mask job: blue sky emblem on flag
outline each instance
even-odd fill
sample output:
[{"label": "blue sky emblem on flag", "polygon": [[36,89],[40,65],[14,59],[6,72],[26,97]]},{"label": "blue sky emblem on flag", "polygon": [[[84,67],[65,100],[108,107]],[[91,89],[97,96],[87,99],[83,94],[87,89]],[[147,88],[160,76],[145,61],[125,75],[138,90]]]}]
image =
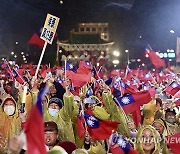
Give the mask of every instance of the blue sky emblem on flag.
[{"label": "blue sky emblem on flag", "polygon": [[120,106],[124,106],[134,103],[135,101],[132,95],[128,94],[127,94],[122,97],[117,98],[118,102],[118,103]]},{"label": "blue sky emblem on flag", "polygon": [[85,114],[84,117],[88,126],[88,127],[93,128],[98,128],[99,126],[99,121],[96,117],[88,115],[89,114]]}]

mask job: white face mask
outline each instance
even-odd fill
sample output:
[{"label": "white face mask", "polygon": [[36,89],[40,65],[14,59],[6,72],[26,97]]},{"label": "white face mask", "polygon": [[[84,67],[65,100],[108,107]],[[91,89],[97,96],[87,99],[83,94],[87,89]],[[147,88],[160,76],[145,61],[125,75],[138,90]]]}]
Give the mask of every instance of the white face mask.
[{"label": "white face mask", "polygon": [[56,109],[48,108],[49,114],[54,117],[55,116],[56,116],[59,111],[60,110]]},{"label": "white face mask", "polygon": [[7,106],[4,107],[4,112],[8,115],[10,116],[14,114],[15,110],[15,106],[11,105]]}]

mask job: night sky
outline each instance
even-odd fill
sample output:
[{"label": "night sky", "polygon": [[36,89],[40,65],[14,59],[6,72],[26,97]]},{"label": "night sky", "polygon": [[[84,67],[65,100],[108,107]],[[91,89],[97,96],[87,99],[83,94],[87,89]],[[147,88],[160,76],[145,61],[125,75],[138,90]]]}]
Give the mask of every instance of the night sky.
[{"label": "night sky", "polygon": [[[117,48],[122,52],[126,49],[130,49],[132,57],[137,57],[137,55],[142,54],[145,48],[148,43],[156,50],[164,51],[168,48],[176,48],[176,37],[180,35],[180,0],[64,0],[62,6],[59,0],[0,0],[0,50],[0,54],[9,53],[16,50],[16,52],[26,51],[30,49],[27,43],[33,33],[43,26],[47,13],[60,17],[60,22],[57,30],[59,39],[60,40],[68,39],[70,30],[76,26],[80,22],[108,22],[110,26],[111,41],[112,40],[116,42],[115,48]],[[170,29],[174,29],[175,34],[169,33]],[[19,41],[18,45],[14,44]],[[143,36],[140,40],[139,36]]]}]

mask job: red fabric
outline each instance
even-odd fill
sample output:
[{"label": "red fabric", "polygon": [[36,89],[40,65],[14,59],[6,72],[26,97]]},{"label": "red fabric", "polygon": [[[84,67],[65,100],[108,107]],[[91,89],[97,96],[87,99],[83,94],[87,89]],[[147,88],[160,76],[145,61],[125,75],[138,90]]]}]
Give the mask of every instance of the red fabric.
[{"label": "red fabric", "polygon": [[91,78],[91,72],[88,74],[84,74],[74,73],[76,72],[66,70],[67,79],[68,77],[71,81],[74,87],[81,87],[89,82],[90,82]]},{"label": "red fabric", "polygon": [[180,143],[180,133],[178,133],[171,136],[168,136],[166,137],[167,145],[170,147],[174,154],[179,154],[179,149],[180,151],[179,147]]},{"label": "red fabric", "polygon": [[30,70],[30,75],[34,76],[35,74],[35,72],[36,70],[32,68]]},{"label": "red fabric", "polygon": [[131,104],[123,106],[123,108],[126,114],[127,113],[131,113],[135,111],[135,110],[139,110],[139,107],[142,105],[149,103],[151,101],[151,97],[149,92],[147,91],[142,91],[144,92],[139,92],[135,94],[132,94],[133,98],[134,98],[135,102]]},{"label": "red fabric", "polygon": [[76,149],[76,145],[73,143],[69,141],[65,141],[63,142],[59,142],[57,145],[65,149],[65,151],[69,154],[70,154]]},{"label": "red fabric", "polygon": [[149,56],[151,62],[155,67],[156,68],[160,68],[164,66],[165,65],[165,61],[158,56],[154,51],[149,51],[151,52],[147,52],[147,53]]},{"label": "red fabric", "polygon": [[21,84],[24,84],[24,81],[21,75],[14,69],[12,71],[13,78],[18,82]]},{"label": "red fabric", "polygon": [[153,97],[154,97],[156,93],[156,91],[154,87],[150,88],[148,89],[150,90],[148,90],[152,98]]},{"label": "red fabric", "polygon": [[92,68],[92,64],[91,66],[90,62],[88,66],[86,61],[80,61],[79,64],[79,68],[82,69],[87,69],[91,70]]},{"label": "red fabric", "polygon": [[34,33],[28,42],[30,45],[35,45],[39,47],[41,50],[43,48],[44,44],[44,40],[41,39],[37,33]]},{"label": "red fabric", "polygon": [[111,75],[120,76],[120,70],[112,70],[111,73]]},{"label": "red fabric", "polygon": [[91,137],[97,140],[101,140],[108,139],[112,133],[113,130],[116,131],[119,123],[118,122],[106,121],[100,121],[99,128],[92,128],[88,127],[88,131]]},{"label": "red fabric", "polygon": [[25,131],[27,140],[27,154],[47,154],[45,146],[44,126],[43,121],[43,117],[40,112],[36,104],[32,109],[28,119],[27,122]]},{"label": "red fabric", "polygon": [[180,99],[176,101],[175,102],[176,106],[180,106]]},{"label": "red fabric", "polygon": [[142,123],[142,120],[140,108],[138,109],[133,112],[132,111],[133,120],[136,126],[137,129],[139,125],[140,124]]},{"label": "red fabric", "polygon": [[47,73],[52,71],[50,70],[52,69],[48,68],[46,69],[45,67],[40,73],[41,77],[44,78],[45,78]]},{"label": "red fabric", "polygon": [[27,64],[23,64],[22,67],[24,69],[28,69],[29,67],[29,65]]},{"label": "red fabric", "polygon": [[83,137],[85,133],[85,129],[83,123],[84,125],[84,122],[83,117],[78,117],[77,120],[77,126],[78,134],[79,138],[82,138]]},{"label": "red fabric", "polygon": [[16,71],[20,74],[19,75],[23,76],[24,71],[26,70],[24,69],[19,69]]}]

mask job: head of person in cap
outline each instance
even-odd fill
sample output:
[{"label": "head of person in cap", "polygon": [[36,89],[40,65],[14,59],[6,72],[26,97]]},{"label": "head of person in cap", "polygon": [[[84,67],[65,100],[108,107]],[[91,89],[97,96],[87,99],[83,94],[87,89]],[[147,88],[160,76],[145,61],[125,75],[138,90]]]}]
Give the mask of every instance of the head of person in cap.
[{"label": "head of person in cap", "polygon": [[55,116],[57,115],[59,111],[63,106],[63,101],[60,99],[56,97],[52,97],[49,101],[48,108],[49,114],[54,117]]},{"label": "head of person in cap", "polygon": [[88,97],[89,98],[85,98],[83,101],[84,104],[86,109],[93,109],[94,107],[95,102],[96,104],[96,100],[94,98]]},{"label": "head of person in cap", "polygon": [[165,112],[165,120],[170,123],[173,124],[175,123],[176,119],[176,113],[174,109],[167,109]]},{"label": "head of person in cap", "polygon": [[58,140],[58,127],[56,123],[52,121],[47,121],[49,122],[45,122],[44,125],[45,131],[44,129],[45,137],[45,141],[46,145],[50,148],[48,149],[51,149],[57,144]]},{"label": "head of person in cap", "polygon": [[62,142],[61,143],[58,139],[59,135],[58,137],[58,127],[56,123],[52,121],[49,121],[44,123],[45,129],[45,142],[48,147],[50,150],[55,146],[59,146],[66,150],[69,154],[70,153],[74,150],[76,149],[76,145],[73,143],[68,141]]}]

